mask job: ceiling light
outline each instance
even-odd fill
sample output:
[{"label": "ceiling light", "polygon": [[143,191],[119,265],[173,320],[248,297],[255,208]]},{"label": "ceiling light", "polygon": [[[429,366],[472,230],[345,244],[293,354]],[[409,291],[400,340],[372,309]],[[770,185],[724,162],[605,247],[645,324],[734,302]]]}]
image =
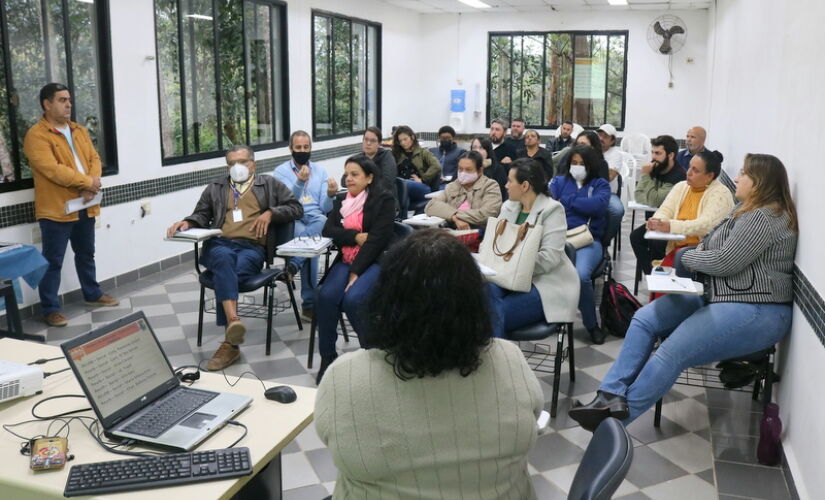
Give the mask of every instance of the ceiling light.
[{"label": "ceiling light", "polygon": [[608,4],[616,6],[617,5],[628,5],[628,0],[607,0],[608,2]]},{"label": "ceiling light", "polygon": [[491,6],[479,0],[459,0],[459,3],[460,2],[471,7],[479,9],[484,9],[491,8]]},{"label": "ceiling light", "polygon": [[214,17],[204,15],[196,14],[189,14],[184,16],[185,18],[189,18],[196,19],[212,21]]}]

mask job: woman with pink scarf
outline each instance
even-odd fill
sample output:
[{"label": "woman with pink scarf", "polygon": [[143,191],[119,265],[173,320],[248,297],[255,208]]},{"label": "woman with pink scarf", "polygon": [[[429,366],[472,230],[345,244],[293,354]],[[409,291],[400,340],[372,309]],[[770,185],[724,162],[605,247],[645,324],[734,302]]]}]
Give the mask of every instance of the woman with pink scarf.
[{"label": "woman with pink scarf", "polygon": [[382,188],[380,180],[381,172],[373,161],[359,154],[346,160],[344,179],[348,191],[344,199],[336,199],[322,232],[323,236],[330,237],[341,251],[330,269],[319,292],[315,310],[319,335],[318,343],[321,363],[316,380],[319,384],[326,369],[337,358],[336,347],[338,318],[343,310],[360,339],[361,347],[368,347],[364,308],[370,292],[380,273],[378,261],[391,242],[395,212],[395,203],[392,194]]}]

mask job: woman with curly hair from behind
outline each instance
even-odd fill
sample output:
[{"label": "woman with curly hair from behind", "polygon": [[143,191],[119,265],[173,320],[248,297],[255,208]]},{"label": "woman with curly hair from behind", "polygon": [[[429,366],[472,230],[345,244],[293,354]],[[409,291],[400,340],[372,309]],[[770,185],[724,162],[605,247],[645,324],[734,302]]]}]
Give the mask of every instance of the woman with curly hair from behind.
[{"label": "woman with curly hair from behind", "polygon": [[338,471],[334,498],[536,498],[527,469],[527,455],[537,439],[536,420],[545,402],[538,382],[515,343],[492,337],[491,316],[483,278],[467,248],[455,238],[439,230],[420,230],[390,250],[373,293],[369,309],[372,339],[377,348],[347,353],[330,366],[319,387],[315,405],[316,428],[322,441],[328,446]]}]

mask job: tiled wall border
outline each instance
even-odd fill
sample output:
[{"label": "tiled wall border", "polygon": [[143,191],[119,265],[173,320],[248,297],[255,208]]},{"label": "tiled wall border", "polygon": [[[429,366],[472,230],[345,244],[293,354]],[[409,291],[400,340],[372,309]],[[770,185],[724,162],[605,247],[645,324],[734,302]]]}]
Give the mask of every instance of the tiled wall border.
[{"label": "tiled wall border", "polygon": [[794,269],[794,301],[797,305],[822,344],[825,348],[825,302],[819,292],[809,281],[803,272],[795,264]]},{"label": "tiled wall border", "polygon": [[[103,189],[104,195],[102,206],[110,206],[125,203],[204,185],[212,179],[226,173],[226,167],[215,167],[206,169],[109,187]],[[33,201],[0,207],[0,228],[35,222]],[[360,143],[313,151],[313,159],[319,161],[354,154],[361,150]],[[276,157],[264,159],[257,162],[259,172],[271,172],[278,165],[289,159],[289,156],[284,155]]]}]

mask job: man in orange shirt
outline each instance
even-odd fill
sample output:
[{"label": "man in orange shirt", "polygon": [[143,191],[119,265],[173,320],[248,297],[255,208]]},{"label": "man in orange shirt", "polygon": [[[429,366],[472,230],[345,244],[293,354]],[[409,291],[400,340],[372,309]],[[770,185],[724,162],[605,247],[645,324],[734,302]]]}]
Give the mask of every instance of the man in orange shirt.
[{"label": "man in orange shirt", "polygon": [[86,305],[95,306],[117,306],[119,301],[103,293],[97,281],[94,256],[95,244],[95,218],[100,212],[99,204],[73,213],[66,213],[66,201],[80,197],[90,202],[100,190],[102,169],[100,159],[85,128],[70,120],[72,106],[70,93],[67,87],[58,83],[49,83],[41,89],[39,97],[44,112],[41,120],[30,128],[24,140],[24,150],[33,174],[35,189],[35,216],[40,225],[42,238],[42,253],[50,265],[39,285],[41,309],[48,324],[59,328],[69,323],[61,312],[58,295],[63,261],[67,245],[70,241],[75,255],[75,265]]}]

